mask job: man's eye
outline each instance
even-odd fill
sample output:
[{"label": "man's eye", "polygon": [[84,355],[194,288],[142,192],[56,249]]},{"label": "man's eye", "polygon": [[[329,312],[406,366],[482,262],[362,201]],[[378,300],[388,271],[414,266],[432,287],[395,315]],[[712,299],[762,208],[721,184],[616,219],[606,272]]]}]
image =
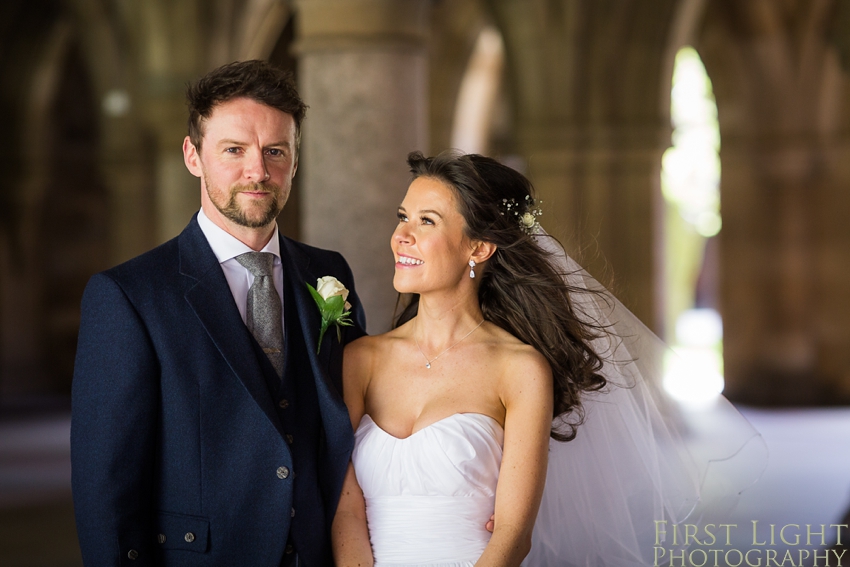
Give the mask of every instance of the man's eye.
[{"label": "man's eye", "polygon": [[278,157],[284,155],[282,150],[274,148],[267,150],[267,153],[272,156]]},{"label": "man's eye", "polygon": [[240,150],[240,148],[236,147],[229,147],[224,150],[228,153],[230,153],[234,154],[239,152]]}]

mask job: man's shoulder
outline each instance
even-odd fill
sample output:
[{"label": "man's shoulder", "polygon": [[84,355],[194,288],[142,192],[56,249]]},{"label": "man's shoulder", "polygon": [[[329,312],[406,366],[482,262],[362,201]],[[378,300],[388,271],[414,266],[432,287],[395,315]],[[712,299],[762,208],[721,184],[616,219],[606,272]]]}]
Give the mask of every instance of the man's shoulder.
[{"label": "man's shoulder", "polygon": [[171,266],[176,273],[179,262],[179,255],[178,236],[168,241],[148,251],[102,272],[101,274],[117,281],[125,282],[131,282],[161,278],[164,272]]},{"label": "man's shoulder", "polygon": [[170,275],[176,276],[180,273],[195,276],[203,275],[212,266],[218,263],[195,218],[194,217],[180,234],[152,249],[101,273],[111,279],[148,282],[153,279],[158,281]]},{"label": "man's shoulder", "polygon": [[[165,299],[173,296],[174,291],[180,289],[177,278],[177,270],[168,270],[168,264],[177,265],[177,246],[175,241],[171,240],[151,250],[113,267],[93,275],[88,282],[83,298],[83,311],[103,309],[103,305],[111,305],[116,301],[128,301],[136,306],[147,305],[163,305],[171,302]],[[169,272],[175,275],[170,277]]]}]

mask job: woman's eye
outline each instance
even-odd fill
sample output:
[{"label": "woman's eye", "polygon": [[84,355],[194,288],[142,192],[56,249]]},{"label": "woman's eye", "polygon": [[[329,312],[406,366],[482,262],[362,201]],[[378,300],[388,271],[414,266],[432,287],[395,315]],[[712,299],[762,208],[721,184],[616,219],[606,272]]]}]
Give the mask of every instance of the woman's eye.
[{"label": "woman's eye", "polygon": [[432,219],[428,217],[424,216],[422,218],[421,216],[422,223],[428,225],[433,225],[434,223]]},{"label": "woman's eye", "polygon": [[408,220],[406,215],[403,213],[400,212],[396,214],[399,221],[400,222],[405,222]]}]

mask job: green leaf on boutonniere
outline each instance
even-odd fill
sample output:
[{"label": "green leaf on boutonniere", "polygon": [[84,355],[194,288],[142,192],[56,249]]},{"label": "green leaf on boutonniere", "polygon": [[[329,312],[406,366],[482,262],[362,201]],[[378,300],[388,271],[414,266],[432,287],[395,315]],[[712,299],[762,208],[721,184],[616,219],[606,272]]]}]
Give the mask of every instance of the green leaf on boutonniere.
[{"label": "green leaf on boutonniere", "polygon": [[[340,294],[335,295],[325,298],[311,285],[305,282],[320,312],[321,318],[321,324],[316,354],[320,353],[321,345],[324,336],[329,326],[334,325],[336,326],[338,341],[341,342],[341,326],[350,326],[353,324],[349,317],[351,311],[346,311],[346,305],[345,298]],[[348,293],[343,286],[343,290]]]}]

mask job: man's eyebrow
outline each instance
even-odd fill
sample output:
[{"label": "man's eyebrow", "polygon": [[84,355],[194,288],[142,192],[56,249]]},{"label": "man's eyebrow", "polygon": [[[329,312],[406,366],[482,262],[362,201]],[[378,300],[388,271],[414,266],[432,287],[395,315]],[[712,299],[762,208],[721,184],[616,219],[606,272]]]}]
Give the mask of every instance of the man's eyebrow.
[{"label": "man's eyebrow", "polygon": [[[243,146],[248,144],[246,142],[240,141],[233,139],[224,139],[219,141],[219,145],[232,145]],[[276,141],[263,147],[275,147],[280,146],[287,147],[291,146],[290,142],[286,140],[282,140],[280,141]]]}]

